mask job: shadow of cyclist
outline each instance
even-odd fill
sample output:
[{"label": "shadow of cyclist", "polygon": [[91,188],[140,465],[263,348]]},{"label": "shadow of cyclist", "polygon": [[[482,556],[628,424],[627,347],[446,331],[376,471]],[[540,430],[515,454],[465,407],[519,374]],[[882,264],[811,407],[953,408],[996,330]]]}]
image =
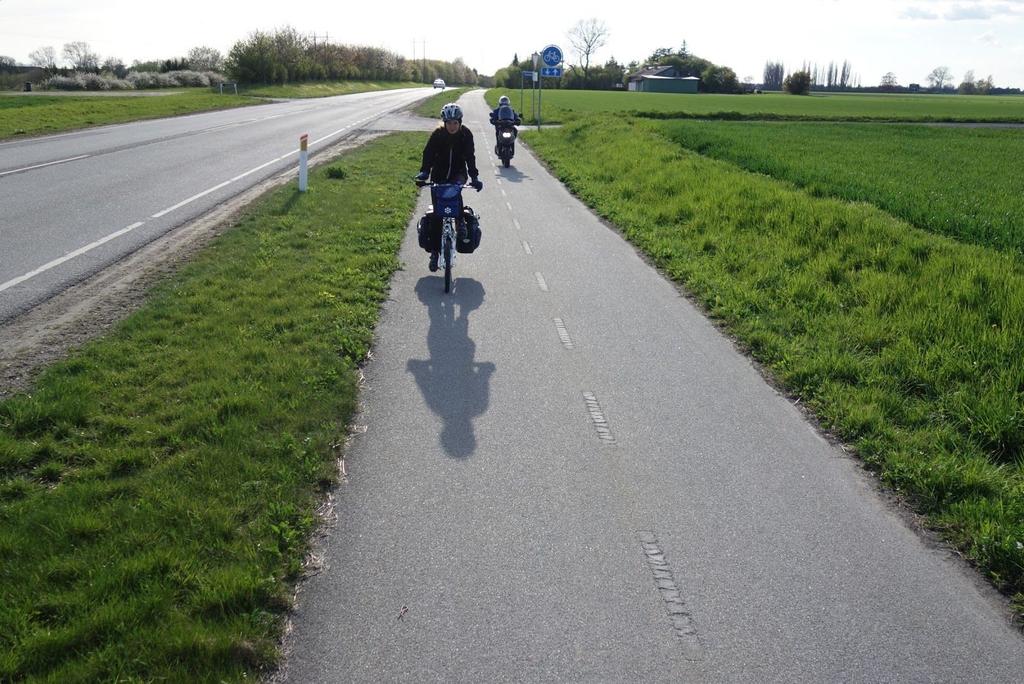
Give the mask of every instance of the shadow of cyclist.
[{"label": "shadow of cyclist", "polygon": [[475,344],[468,336],[468,314],[482,304],[484,297],[484,287],[478,281],[466,278],[457,278],[451,294],[445,294],[437,277],[429,276],[420,279],[415,288],[420,301],[427,307],[430,323],[427,340],[430,358],[426,360],[410,359],[407,363],[407,370],[412,373],[429,407],[442,418],[444,424],[440,437],[441,446],[449,456],[464,458],[473,454],[477,445],[472,420],[486,412],[489,400],[489,382],[496,366],[490,362],[474,362]]}]

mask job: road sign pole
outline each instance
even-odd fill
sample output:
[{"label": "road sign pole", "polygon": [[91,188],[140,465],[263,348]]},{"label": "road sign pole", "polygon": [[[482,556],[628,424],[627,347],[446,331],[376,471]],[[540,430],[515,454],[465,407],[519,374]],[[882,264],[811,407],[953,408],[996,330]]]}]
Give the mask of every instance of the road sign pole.
[{"label": "road sign pole", "polygon": [[531,81],[532,97],[532,108],[533,120],[536,121],[538,115],[537,106],[537,89],[539,78],[539,72],[534,71]]},{"label": "road sign pole", "polygon": [[532,55],[533,70],[532,75],[532,113],[535,121],[539,121],[539,113],[537,103],[537,87],[539,79],[538,72],[539,64],[538,64],[540,55],[536,51]]}]

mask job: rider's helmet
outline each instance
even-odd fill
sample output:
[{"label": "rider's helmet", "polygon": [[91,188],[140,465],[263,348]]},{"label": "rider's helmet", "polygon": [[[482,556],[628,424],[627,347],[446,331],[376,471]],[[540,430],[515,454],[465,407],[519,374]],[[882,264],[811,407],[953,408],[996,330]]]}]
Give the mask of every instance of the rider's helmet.
[{"label": "rider's helmet", "polygon": [[442,121],[456,120],[461,122],[463,118],[463,113],[461,107],[455,103],[451,103],[444,105],[441,111],[441,117]]},{"label": "rider's helmet", "polygon": [[500,97],[498,102],[499,106],[504,105],[510,105],[510,101],[509,97],[503,95],[503,96]]}]

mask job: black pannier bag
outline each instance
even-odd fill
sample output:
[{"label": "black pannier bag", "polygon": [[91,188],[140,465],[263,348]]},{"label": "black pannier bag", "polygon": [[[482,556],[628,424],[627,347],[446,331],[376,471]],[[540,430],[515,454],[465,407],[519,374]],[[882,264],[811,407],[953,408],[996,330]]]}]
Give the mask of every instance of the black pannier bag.
[{"label": "black pannier bag", "polygon": [[439,230],[432,230],[433,216],[431,213],[426,213],[420,219],[417,226],[418,240],[419,246],[426,251],[429,252],[439,249]]},{"label": "black pannier bag", "polygon": [[476,214],[471,207],[466,206],[463,210],[463,217],[466,224],[469,240],[465,242],[456,240],[456,251],[460,253],[473,253],[479,246],[482,234],[479,224],[479,215]]}]

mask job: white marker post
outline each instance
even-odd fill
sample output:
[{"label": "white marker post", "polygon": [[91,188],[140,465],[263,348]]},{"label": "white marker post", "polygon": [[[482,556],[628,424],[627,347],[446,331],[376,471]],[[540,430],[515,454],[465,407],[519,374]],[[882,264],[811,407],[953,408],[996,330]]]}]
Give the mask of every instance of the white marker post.
[{"label": "white marker post", "polygon": [[308,153],[307,149],[308,145],[308,134],[303,134],[300,138],[299,171],[299,192],[306,192],[308,183],[308,174],[307,169]]}]

